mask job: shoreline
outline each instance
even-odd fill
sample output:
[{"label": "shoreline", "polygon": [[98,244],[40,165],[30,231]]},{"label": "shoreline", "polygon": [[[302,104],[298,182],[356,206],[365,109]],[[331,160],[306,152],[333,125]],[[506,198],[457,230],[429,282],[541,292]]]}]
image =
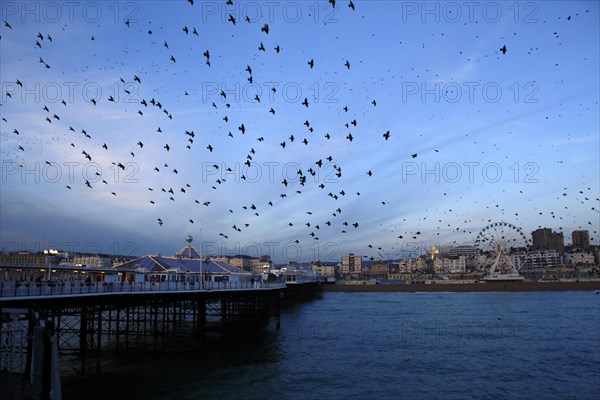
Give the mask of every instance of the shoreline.
[{"label": "shoreline", "polygon": [[544,291],[591,291],[600,290],[600,281],[585,281],[583,282],[512,282],[458,283],[454,284],[450,283],[438,284],[372,284],[368,285],[348,284],[339,285],[337,284],[323,284],[323,292],[435,292],[521,292]]}]

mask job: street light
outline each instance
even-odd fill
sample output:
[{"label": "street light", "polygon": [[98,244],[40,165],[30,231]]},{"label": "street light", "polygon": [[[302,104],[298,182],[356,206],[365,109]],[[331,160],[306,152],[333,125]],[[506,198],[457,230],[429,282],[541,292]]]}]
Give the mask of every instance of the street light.
[{"label": "street light", "polygon": [[201,289],[204,289],[204,283],[203,266],[203,256],[204,255],[200,254],[200,275],[201,285]]},{"label": "street light", "polygon": [[52,267],[52,260],[54,256],[58,255],[58,250],[50,249],[48,250],[44,250],[43,252],[46,257],[46,262],[47,260],[49,264],[47,280],[50,281],[51,277]]}]

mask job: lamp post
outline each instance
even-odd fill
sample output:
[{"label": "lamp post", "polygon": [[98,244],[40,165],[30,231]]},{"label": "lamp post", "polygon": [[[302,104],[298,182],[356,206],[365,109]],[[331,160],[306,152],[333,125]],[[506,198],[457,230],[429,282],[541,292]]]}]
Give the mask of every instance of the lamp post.
[{"label": "lamp post", "polygon": [[46,250],[43,251],[43,252],[49,265],[48,270],[47,280],[50,281],[51,277],[52,269],[52,261],[55,256],[58,255],[58,250],[50,249]]},{"label": "lamp post", "polygon": [[204,283],[203,266],[203,257],[201,253],[200,256],[200,271],[201,285],[201,289],[204,289]]}]

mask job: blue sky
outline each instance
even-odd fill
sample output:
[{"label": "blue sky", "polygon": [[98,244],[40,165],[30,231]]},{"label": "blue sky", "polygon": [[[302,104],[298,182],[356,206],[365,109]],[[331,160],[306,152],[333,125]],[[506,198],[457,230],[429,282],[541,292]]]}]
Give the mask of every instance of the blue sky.
[{"label": "blue sky", "polygon": [[[354,12],[346,2],[270,2],[180,1],[59,3],[3,2],[0,46],[2,93],[0,223],[2,248],[6,251],[58,247],[64,250],[130,254],[175,253],[188,233],[211,254],[269,254],[277,261],[337,260],[349,251],[377,258],[395,258],[437,245],[470,243],[489,222],[506,221],[520,227],[528,238],[538,226],[562,231],[568,244],[573,229],[589,229],[593,244],[598,242],[599,214],[599,11],[598,2],[474,2],[432,2],[356,1]],[[151,98],[161,103],[162,109],[150,104]],[[210,67],[203,53],[209,50]]]}]

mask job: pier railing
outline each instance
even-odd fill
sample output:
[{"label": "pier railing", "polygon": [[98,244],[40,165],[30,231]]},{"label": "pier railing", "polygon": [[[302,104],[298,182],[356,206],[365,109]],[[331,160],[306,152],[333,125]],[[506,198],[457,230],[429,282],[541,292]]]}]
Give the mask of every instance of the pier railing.
[{"label": "pier railing", "polygon": [[259,290],[280,289],[285,287],[284,283],[274,282],[205,282],[201,283],[173,282],[117,282],[111,283],[66,281],[68,282],[28,282],[0,281],[0,299],[27,297],[45,297],[64,296],[106,294],[149,293],[154,292],[201,292],[247,290]]}]

